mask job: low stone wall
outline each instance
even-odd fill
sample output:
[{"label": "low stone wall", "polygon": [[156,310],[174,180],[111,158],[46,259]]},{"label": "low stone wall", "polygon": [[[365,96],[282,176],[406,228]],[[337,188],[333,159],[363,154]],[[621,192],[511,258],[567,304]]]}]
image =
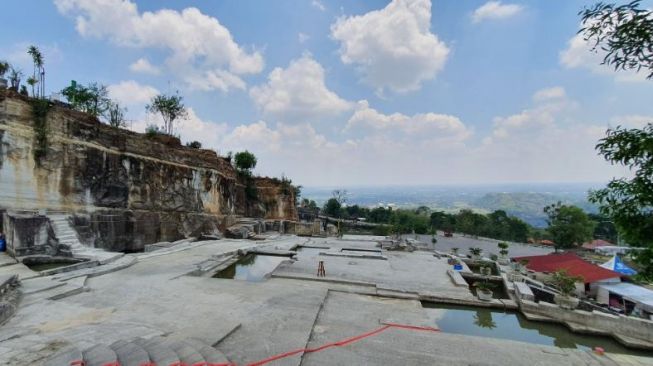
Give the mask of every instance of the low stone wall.
[{"label": "low stone wall", "polygon": [[558,305],[545,302],[536,303],[528,300],[521,300],[520,305],[521,311],[527,313],[546,316],[558,321],[579,324],[583,326],[596,329],[606,334],[636,338],[650,343],[653,338],[653,321],[620,315],[618,316],[595,311],[590,312],[581,310],[575,310],[571,311],[560,308]]},{"label": "low stone wall", "polygon": [[4,227],[0,229],[6,234],[6,249],[7,253],[14,257],[18,257],[43,254],[53,256],[71,256],[70,251],[65,251],[63,247],[59,245],[49,220],[46,216],[40,215],[36,215],[20,214],[7,211],[3,213],[2,223]]}]

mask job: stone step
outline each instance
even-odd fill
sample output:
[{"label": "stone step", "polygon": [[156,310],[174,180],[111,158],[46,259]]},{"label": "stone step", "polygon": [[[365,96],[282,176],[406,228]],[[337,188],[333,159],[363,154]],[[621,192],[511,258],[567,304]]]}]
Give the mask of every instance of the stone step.
[{"label": "stone step", "polygon": [[150,357],[148,352],[144,348],[137,344],[133,342],[123,341],[125,340],[119,340],[110,345],[110,347],[117,355],[121,366],[141,366],[150,362]]},{"label": "stone step", "polygon": [[83,361],[83,355],[81,351],[77,348],[73,346],[68,346],[58,352],[51,358],[44,363],[43,366],[60,366],[64,365],[66,366],[75,364],[75,362],[79,362],[78,365],[81,365]]},{"label": "stone step", "polygon": [[57,235],[57,237],[60,241],[65,240],[78,240],[78,238],[76,234],[72,233],[67,233],[63,234],[61,233]]},{"label": "stone step", "polygon": [[226,357],[222,352],[215,348],[210,346],[202,341],[194,338],[189,338],[183,341],[187,342],[185,343],[192,345],[203,357],[207,363],[211,363],[220,364],[229,363],[229,361]]},{"label": "stone step", "polygon": [[116,353],[110,348],[108,346],[99,344],[92,347],[88,349],[83,352],[84,364],[86,366],[104,366],[108,364],[115,364],[118,360]]},{"label": "stone step", "polygon": [[168,344],[170,348],[175,351],[181,362],[187,365],[203,364],[203,363],[207,362],[201,353],[192,345],[182,340],[172,341]]},{"label": "stone step", "polygon": [[135,339],[134,342],[135,343],[143,348],[148,352],[151,362],[157,365],[169,365],[180,362],[179,358],[176,353],[166,345],[164,340],[160,337],[155,337],[147,340],[140,338]]}]

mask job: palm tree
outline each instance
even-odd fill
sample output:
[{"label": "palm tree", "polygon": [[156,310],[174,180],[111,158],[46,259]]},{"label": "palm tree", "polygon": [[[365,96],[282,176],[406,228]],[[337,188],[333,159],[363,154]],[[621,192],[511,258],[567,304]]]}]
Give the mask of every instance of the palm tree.
[{"label": "palm tree", "polygon": [[[32,78],[41,84],[41,89],[38,94],[39,98],[44,96],[44,73],[45,75],[43,64],[43,56],[39,49],[36,46],[32,45],[28,47],[28,54],[32,56],[34,68],[33,66],[33,74]],[[38,79],[36,78],[38,74]]]},{"label": "palm tree", "polygon": [[39,81],[32,76],[30,76],[26,81],[29,86],[30,84],[32,91],[32,96],[34,97],[36,96],[34,87]]}]

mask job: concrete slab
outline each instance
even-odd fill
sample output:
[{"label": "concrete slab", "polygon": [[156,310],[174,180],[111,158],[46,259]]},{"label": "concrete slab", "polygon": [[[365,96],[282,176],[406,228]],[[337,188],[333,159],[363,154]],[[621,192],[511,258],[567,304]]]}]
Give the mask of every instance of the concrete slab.
[{"label": "concrete slab", "polygon": [[[387,253],[388,260],[329,258],[327,264],[328,281],[309,281],[285,278],[273,278],[257,283],[186,275],[211,258],[224,258],[231,253],[256,247],[265,250],[289,251],[299,245],[312,245],[333,248],[375,248],[375,242],[283,236],[261,242],[242,240],[224,240],[182,244],[185,248],[165,248],[147,255],[127,255],[120,259],[138,257],[137,261],[122,267],[100,266],[98,272],[89,273],[79,271],[57,279],[68,279],[67,285],[51,288],[42,278],[30,285],[33,293],[25,297],[15,315],[0,328],[0,364],[21,365],[40,365],[59,350],[71,345],[83,350],[98,344],[111,344],[117,341],[160,336],[170,339],[176,334],[199,337],[207,341],[220,340],[217,347],[235,363],[244,364],[294,349],[370,329],[370,323],[394,321],[420,323],[421,313],[417,299],[424,296],[441,297],[456,301],[476,301],[467,290],[456,288],[446,274],[446,260],[435,258],[428,252]],[[553,347],[541,348],[523,343],[443,334],[416,335],[404,330],[394,330],[369,340],[374,348],[360,342],[352,353],[328,351],[303,357],[306,364],[445,364],[509,364],[518,359],[534,359],[533,364],[566,364],[562,360],[572,360],[578,364],[600,364],[594,359]],[[287,273],[289,277],[314,277],[318,257],[309,255],[298,260]],[[67,286],[86,287],[89,291],[56,300],[48,300]],[[276,362],[275,365],[299,365],[301,356]],[[329,360],[308,358],[329,355]],[[475,348],[467,358],[464,349]],[[363,293],[369,297],[356,300]],[[368,286],[355,285],[369,282]]]},{"label": "concrete slab", "polygon": [[[501,341],[488,338],[471,337],[444,333],[401,329],[389,329],[383,332],[343,347],[336,347],[313,353],[304,354],[302,365],[308,366],[317,365],[451,365],[459,364],[470,365],[523,365],[526,359],[530,365],[600,365],[585,352],[564,350],[553,347],[546,347],[517,342]],[[397,300],[388,300],[366,296],[338,293],[330,293],[312,333],[309,349],[375,330],[388,314],[397,314],[392,321],[416,325],[428,323],[420,306],[415,301]]]}]

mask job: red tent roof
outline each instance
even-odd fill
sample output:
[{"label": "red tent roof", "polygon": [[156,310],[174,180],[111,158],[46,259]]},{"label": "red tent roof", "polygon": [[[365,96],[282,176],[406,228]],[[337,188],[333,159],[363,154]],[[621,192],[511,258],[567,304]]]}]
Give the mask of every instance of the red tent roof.
[{"label": "red tent roof", "polygon": [[574,276],[579,276],[583,278],[585,283],[591,283],[602,280],[613,278],[619,278],[622,276],[618,273],[590,263],[573,253],[554,254],[545,255],[517,257],[512,258],[516,261],[528,260],[527,268],[536,272],[547,272],[552,273],[562,269],[566,270],[569,275]]}]

